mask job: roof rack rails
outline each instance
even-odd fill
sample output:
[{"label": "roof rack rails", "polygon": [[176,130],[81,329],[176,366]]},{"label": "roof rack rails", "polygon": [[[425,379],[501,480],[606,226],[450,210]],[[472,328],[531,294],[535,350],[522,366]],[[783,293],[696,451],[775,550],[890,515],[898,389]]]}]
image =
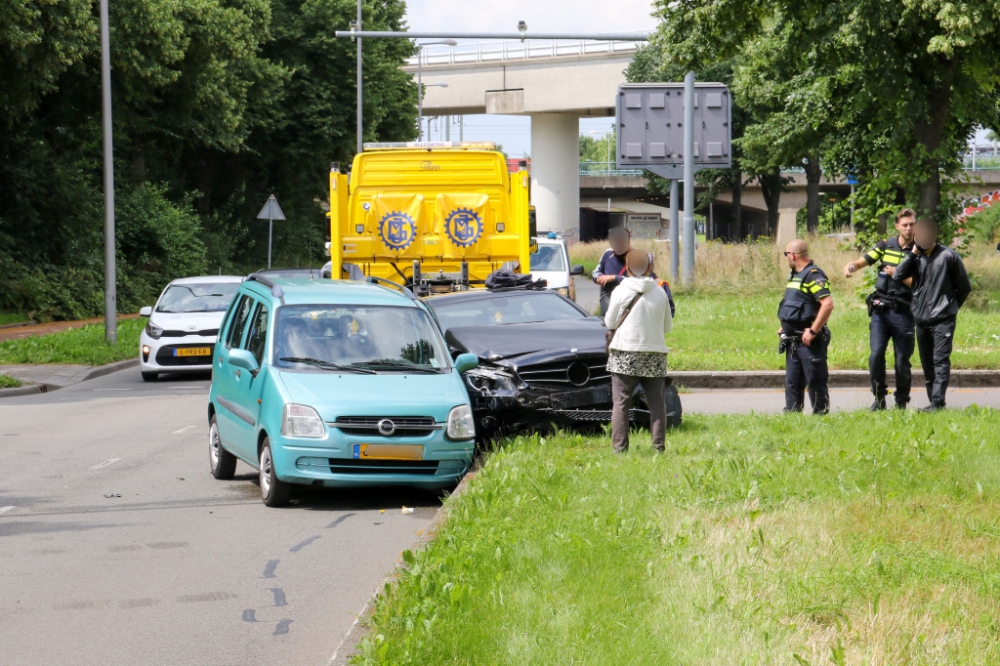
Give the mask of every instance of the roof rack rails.
[{"label": "roof rack rails", "polygon": [[282,304],[284,304],[283,294],[283,290],[280,285],[276,285],[271,279],[253,272],[247,278],[248,282],[250,280],[259,282],[264,285],[270,287],[272,296],[281,300]]},{"label": "roof rack rails", "polygon": [[370,276],[366,279],[368,283],[379,285],[386,285],[394,287],[400,290],[411,300],[418,300],[411,290],[403,285],[386,279],[374,276]]}]

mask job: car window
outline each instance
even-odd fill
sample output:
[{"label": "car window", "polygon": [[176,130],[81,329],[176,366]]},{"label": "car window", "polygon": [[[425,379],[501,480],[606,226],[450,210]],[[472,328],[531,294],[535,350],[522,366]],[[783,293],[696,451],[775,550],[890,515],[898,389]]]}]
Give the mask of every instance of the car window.
[{"label": "car window", "polygon": [[263,357],[266,346],[268,323],[268,308],[261,303],[257,308],[251,321],[251,325],[248,331],[246,347],[247,351],[251,352],[260,366],[263,362]]},{"label": "car window", "polygon": [[157,303],[156,312],[165,313],[213,312],[225,311],[230,304],[240,285],[238,282],[218,283],[207,283],[169,285]]},{"label": "car window", "polygon": [[532,271],[564,271],[568,269],[564,257],[563,246],[558,244],[539,244],[538,251],[530,256],[530,266]]},{"label": "car window", "polygon": [[251,313],[254,300],[248,295],[244,294],[241,298],[239,305],[237,306],[236,313],[228,333],[227,348],[240,348],[242,344],[244,332],[248,320]]},{"label": "car window", "polygon": [[331,305],[285,305],[276,312],[275,366],[302,369],[324,364],[355,366],[367,369],[393,371],[415,367],[430,371],[450,368],[449,358],[440,334],[431,317],[421,309],[408,307]]},{"label": "car window", "polygon": [[582,319],[586,316],[571,304],[554,294],[536,293],[531,295],[523,294],[512,294],[466,301],[456,301],[448,303],[431,303],[443,328],[448,329],[469,326],[479,326],[500,325],[574,319]]}]

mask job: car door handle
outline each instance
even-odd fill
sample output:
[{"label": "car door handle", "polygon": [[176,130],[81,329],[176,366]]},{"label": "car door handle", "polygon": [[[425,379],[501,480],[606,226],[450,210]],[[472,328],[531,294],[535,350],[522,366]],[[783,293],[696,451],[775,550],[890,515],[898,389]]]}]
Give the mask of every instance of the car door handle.
[{"label": "car door handle", "polygon": [[242,377],[241,376],[241,370],[237,369],[234,372],[235,376],[238,378]]}]

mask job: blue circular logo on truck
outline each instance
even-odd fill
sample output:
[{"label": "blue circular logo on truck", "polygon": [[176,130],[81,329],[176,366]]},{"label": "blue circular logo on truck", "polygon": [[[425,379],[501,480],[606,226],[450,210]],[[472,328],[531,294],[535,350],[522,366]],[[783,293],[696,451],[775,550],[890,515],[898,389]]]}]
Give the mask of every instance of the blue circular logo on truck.
[{"label": "blue circular logo on truck", "polygon": [[457,208],[449,213],[445,220],[445,232],[449,239],[457,246],[467,248],[476,243],[483,233],[483,224],[481,219],[474,211],[464,208]]},{"label": "blue circular logo on truck", "polygon": [[416,235],[416,225],[413,219],[405,213],[397,211],[389,213],[383,217],[379,223],[379,235],[386,246],[395,251],[405,250],[411,245]]}]

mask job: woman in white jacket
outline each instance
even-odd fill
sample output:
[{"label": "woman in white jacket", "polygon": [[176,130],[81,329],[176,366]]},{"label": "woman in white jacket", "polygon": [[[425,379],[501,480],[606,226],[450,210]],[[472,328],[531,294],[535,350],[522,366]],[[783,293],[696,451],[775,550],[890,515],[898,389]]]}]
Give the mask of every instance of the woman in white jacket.
[{"label": "woman in white jacket", "polygon": [[611,344],[607,368],[612,376],[613,409],[612,414],[612,440],[615,452],[626,452],[629,445],[629,415],[634,391],[640,383],[643,387],[650,412],[652,443],[656,450],[663,451],[665,444],[666,412],[664,394],[667,359],[665,335],[671,331],[672,319],[667,295],[654,279],[646,276],[651,265],[648,252],[631,250],[626,258],[628,276],[613,290],[605,320],[606,328],[615,331]]}]

